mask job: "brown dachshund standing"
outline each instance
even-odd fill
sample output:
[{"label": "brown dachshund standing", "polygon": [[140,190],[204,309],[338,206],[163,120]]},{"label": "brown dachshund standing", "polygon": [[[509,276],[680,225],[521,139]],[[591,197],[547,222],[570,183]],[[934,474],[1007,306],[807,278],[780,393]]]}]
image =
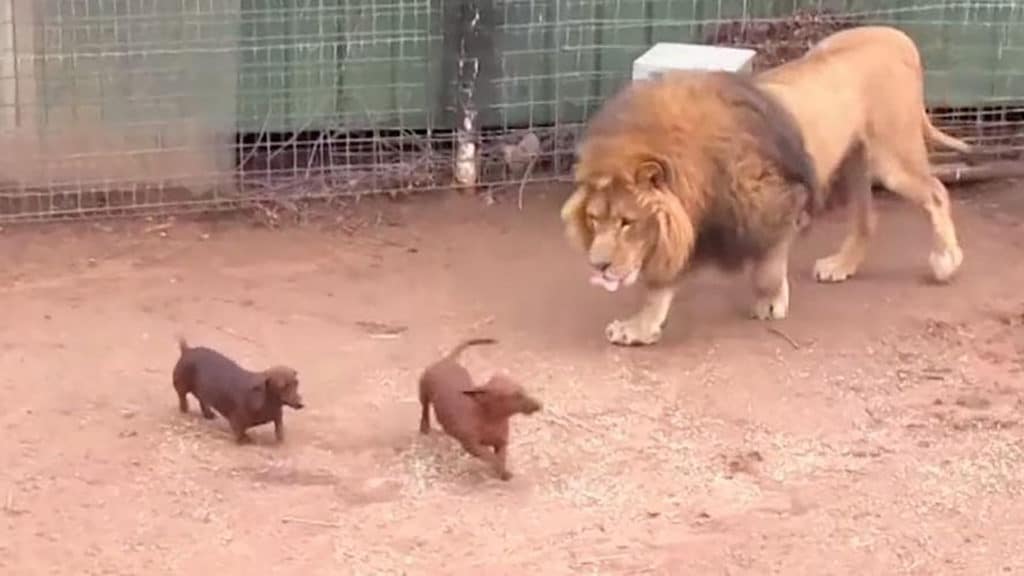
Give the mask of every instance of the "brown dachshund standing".
[{"label": "brown dachshund standing", "polygon": [[424,435],[430,432],[429,408],[433,403],[435,415],[444,432],[457,440],[468,453],[487,462],[501,480],[508,480],[513,476],[506,468],[509,420],[514,414],[531,414],[543,408],[541,403],[527,394],[520,385],[507,376],[495,375],[483,386],[476,388],[469,373],[458,361],[459,354],[470,346],[496,343],[491,337],[464,340],[443,358],[430,366],[424,371],[419,380],[419,398],[422,408],[420,430]]},{"label": "brown dachshund standing", "polygon": [[275,426],[275,435],[278,442],[283,440],[282,406],[286,405],[296,409],[303,409],[303,402],[298,390],[297,371],[286,366],[275,366],[261,372],[248,371],[217,351],[203,347],[189,347],[184,338],[179,338],[180,356],[173,370],[172,380],[179,399],[180,412],[188,412],[187,394],[191,393],[198,400],[203,417],[210,420],[215,417],[211,408],[227,419],[239,444],[249,442],[246,429],[273,421]]}]

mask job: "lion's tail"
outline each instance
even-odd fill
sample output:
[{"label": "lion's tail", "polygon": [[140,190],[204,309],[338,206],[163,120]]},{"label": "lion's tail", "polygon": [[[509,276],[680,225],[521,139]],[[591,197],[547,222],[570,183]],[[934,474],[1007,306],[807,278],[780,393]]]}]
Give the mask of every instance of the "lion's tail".
[{"label": "lion's tail", "polygon": [[465,349],[472,346],[480,345],[493,344],[497,342],[497,340],[493,338],[472,338],[463,341],[454,347],[445,357],[447,360],[456,360]]},{"label": "lion's tail", "polygon": [[923,123],[926,138],[945,147],[964,154],[973,154],[975,150],[973,146],[962,140],[947,134],[935,127],[925,111],[923,115]]}]

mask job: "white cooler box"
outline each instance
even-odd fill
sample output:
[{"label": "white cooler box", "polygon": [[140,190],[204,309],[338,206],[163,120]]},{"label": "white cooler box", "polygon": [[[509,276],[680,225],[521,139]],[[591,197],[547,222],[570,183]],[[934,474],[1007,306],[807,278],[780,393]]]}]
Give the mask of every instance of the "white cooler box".
[{"label": "white cooler box", "polygon": [[757,54],[754,50],[740,48],[694,44],[672,43],[661,42],[654,45],[633,62],[632,80],[644,79],[656,77],[662,72],[670,70],[720,70],[734,72],[751,73],[753,57]]}]

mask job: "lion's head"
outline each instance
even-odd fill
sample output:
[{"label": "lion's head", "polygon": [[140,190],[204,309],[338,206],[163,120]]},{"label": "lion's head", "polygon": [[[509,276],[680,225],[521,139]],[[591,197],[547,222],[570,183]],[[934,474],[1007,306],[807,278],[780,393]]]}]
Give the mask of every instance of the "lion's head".
[{"label": "lion's head", "polygon": [[604,171],[593,172],[587,163],[578,164],[576,170],[576,190],[562,207],[561,215],[571,239],[587,253],[589,263],[593,270],[591,281],[611,291],[634,284],[642,275],[649,283],[666,283],[671,281],[682,267],[692,247],[694,234],[690,221],[677,197],[672,193],[673,171],[664,159],[652,156],[636,161],[634,170],[611,173]]},{"label": "lion's head", "polygon": [[632,83],[608,100],[589,122],[578,148],[574,177],[575,189],[560,212],[570,239],[586,252],[593,271],[592,282],[613,291],[642,279],[650,286],[671,284],[692,259],[709,256],[726,264],[761,254],[778,240],[795,211],[803,209],[803,190],[816,186],[812,163],[791,116],[743,75],[712,72],[674,72],[657,79]]}]

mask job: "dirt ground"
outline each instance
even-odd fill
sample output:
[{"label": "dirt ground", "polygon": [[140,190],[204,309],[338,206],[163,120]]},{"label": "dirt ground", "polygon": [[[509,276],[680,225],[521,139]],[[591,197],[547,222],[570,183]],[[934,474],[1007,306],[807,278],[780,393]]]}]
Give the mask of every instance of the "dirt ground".
[{"label": "dirt ground", "polygon": [[[771,326],[745,317],[749,293],[744,279],[706,272],[689,279],[676,301],[664,339],[653,349],[622,349],[604,343],[603,325],[637,305],[636,294],[609,295],[588,284],[583,258],[564,241],[557,215],[564,188],[529,195],[525,209],[449,196],[363,201],[328,219],[272,230],[240,217],[195,220],[112,222],[7,228],[0,233],[0,507],[0,573],[24,576],[39,574],[546,574],[860,574],[983,575],[1024,573],[1024,429],[1024,259],[1024,194],[1019,183],[958,191],[955,210],[967,259],[954,284],[940,287],[926,281],[929,232],[924,215],[899,201],[884,200],[878,238],[863,274],[843,285],[819,285],[810,280],[812,260],[834,249],[844,229],[842,212],[820,221],[794,254],[792,316]],[[500,344],[468,351],[464,361],[480,380],[496,369],[514,374],[545,402],[545,411],[513,421],[510,483],[501,483],[444,436],[420,437],[414,384],[421,369],[459,339],[470,334],[498,336]],[[307,409],[286,413],[287,440],[275,446],[272,425],[253,430],[254,446],[235,446],[224,421],[179,414],[170,382],[178,332],[257,368],[281,361],[298,367]]]}]

